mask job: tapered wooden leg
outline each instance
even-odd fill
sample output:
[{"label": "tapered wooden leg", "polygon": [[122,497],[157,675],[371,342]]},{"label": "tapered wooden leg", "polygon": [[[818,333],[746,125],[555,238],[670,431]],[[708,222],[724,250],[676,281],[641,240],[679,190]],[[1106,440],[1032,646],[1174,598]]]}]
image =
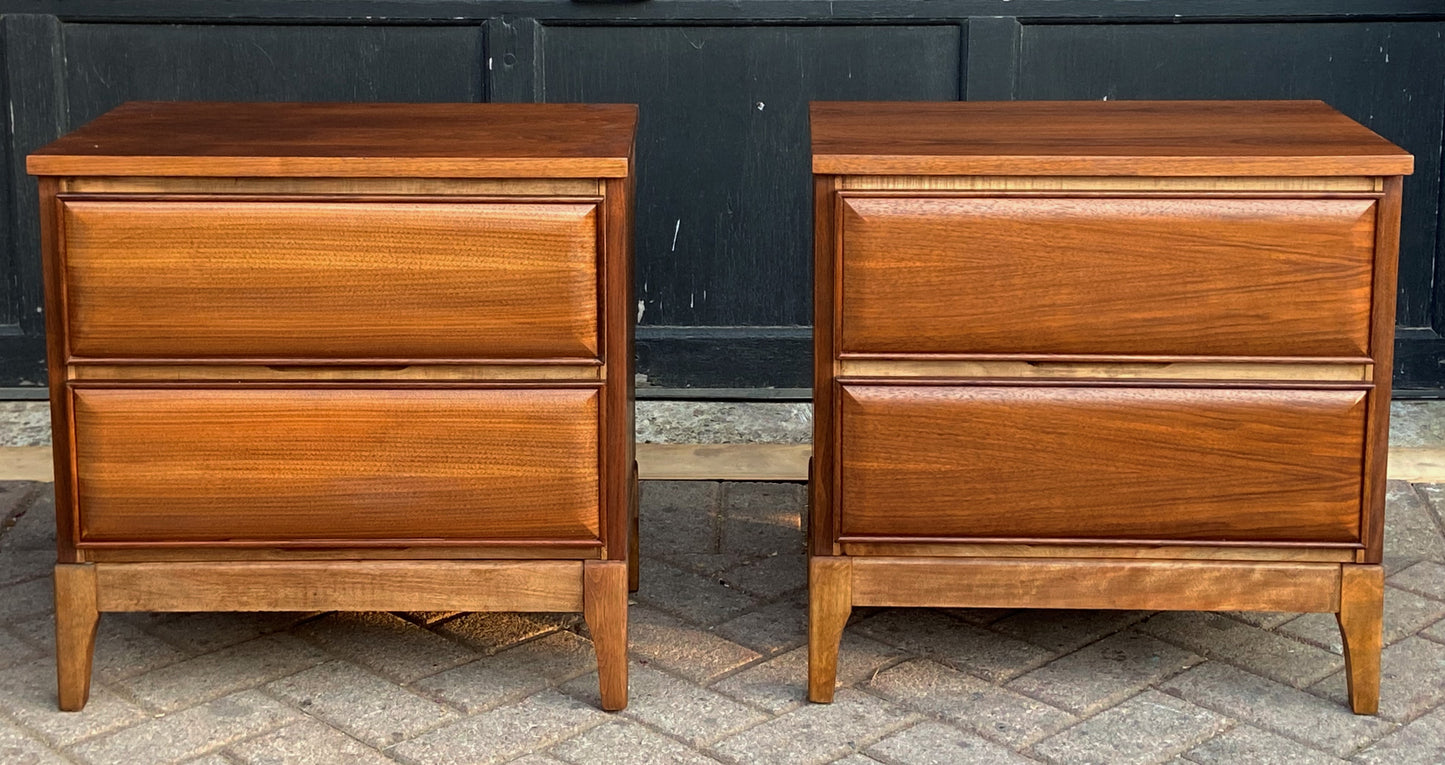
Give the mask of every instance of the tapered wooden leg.
[{"label": "tapered wooden leg", "polygon": [[851,613],[851,559],[844,557],[811,557],[809,561],[809,632],[808,699],[820,703],[832,703],[835,688],[839,647],[844,627]]},{"label": "tapered wooden leg", "polygon": [[1383,568],[1377,565],[1347,565],[1342,570],[1340,611],[1337,615],[1343,642],[1349,698],[1352,710],[1357,714],[1375,714],[1378,709],[1380,686],[1380,660],[1382,648],[1383,606]]},{"label": "tapered wooden leg", "polygon": [[96,575],[93,564],[60,564],[55,567],[54,576],[56,627],[56,654],[58,701],[60,709],[64,711],[80,711],[88,701],[95,639],[99,615],[97,608]]},{"label": "tapered wooden leg", "polygon": [[628,560],[628,591],[637,593],[640,583],[640,561],[639,557],[640,541],[640,496],[637,464],[634,460],[632,471],[631,513],[631,532],[629,541]]},{"label": "tapered wooden leg", "polygon": [[628,702],[627,631],[627,587],[628,565],[622,561],[589,561],[584,562],[584,617],[591,633],[597,655],[601,705],[605,711],[616,711],[624,709]]}]

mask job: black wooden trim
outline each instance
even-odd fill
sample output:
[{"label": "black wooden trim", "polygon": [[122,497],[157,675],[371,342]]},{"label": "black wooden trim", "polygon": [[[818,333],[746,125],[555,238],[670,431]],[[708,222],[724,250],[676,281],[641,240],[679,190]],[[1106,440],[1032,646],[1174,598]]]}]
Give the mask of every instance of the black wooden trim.
[{"label": "black wooden trim", "polygon": [[374,23],[395,20],[417,20],[442,22],[477,21],[500,17],[605,21],[620,20],[671,22],[682,20],[719,21],[801,21],[823,19],[926,19],[1006,16],[1039,21],[1101,21],[1156,22],[1254,20],[1353,20],[1442,18],[1445,14],[1438,0],[1213,0],[1205,4],[1194,0],[937,0],[771,0],[648,0],[644,2],[579,2],[575,0],[247,0],[221,3],[214,0],[150,0],[123,4],[113,0],[0,0],[0,13],[54,14],[69,20],[108,20],[133,21],[366,20]]},{"label": "black wooden trim", "polygon": [[[6,47],[6,74],[11,122],[7,145],[10,159],[11,219],[5,243],[14,260],[13,278],[18,281],[15,297],[20,329],[27,334],[41,335],[44,331],[42,281],[40,273],[39,214],[38,186],[35,180],[27,175],[23,157],[62,134],[68,126],[64,95],[63,44],[60,21],[51,16],[11,15],[3,18]],[[8,353],[0,352],[0,358],[8,362],[19,361]]]},{"label": "black wooden trim", "polygon": [[8,333],[0,334],[0,386],[11,387],[33,387],[38,391],[40,399],[46,397],[48,389],[46,385],[47,376],[45,358],[45,346],[43,334]]},{"label": "black wooden trim", "polygon": [[637,372],[647,376],[647,385],[668,388],[806,388],[811,387],[812,333],[811,327],[715,327],[639,326],[636,330]]},{"label": "black wooden trim", "polygon": [[[13,151],[13,140],[9,118],[0,120],[0,225],[4,226],[0,233],[0,278],[6,281],[0,288],[0,326],[17,325],[19,312],[18,292],[21,288],[16,261],[21,256],[15,247],[14,234],[18,223],[15,219],[11,195],[12,168],[16,160]],[[7,57],[7,26],[4,19],[0,17],[0,104],[10,105]]]},{"label": "black wooden trim", "polygon": [[1002,17],[971,18],[967,23],[965,43],[964,88],[966,100],[1013,100],[1015,96],[1020,55],[1020,46],[1022,26],[1016,18]]},{"label": "black wooden trim", "polygon": [[513,103],[541,102],[545,99],[541,89],[541,65],[539,38],[542,28],[535,18],[503,17],[489,19],[486,23],[486,64],[488,101]]},{"label": "black wooden trim", "polygon": [[1395,398],[1441,397],[1445,392],[1441,384],[1445,377],[1445,337],[1431,328],[1399,328],[1396,332],[1396,342],[1393,375],[1394,379],[1393,386]]},{"label": "black wooden trim", "polygon": [[[1445,151],[1441,151],[1440,160],[1441,166],[1437,176],[1440,180],[1441,186],[1439,200],[1437,204],[1437,217],[1433,283],[1431,293],[1430,319],[1432,326],[1438,328],[1445,327]],[[1445,114],[1442,114],[1441,130],[1438,135],[1441,141],[1445,141]],[[1440,381],[1445,383],[1445,368],[1440,373]],[[1445,79],[1438,84],[1445,94]],[[1410,179],[1406,178],[1404,182],[1409,183]]]}]

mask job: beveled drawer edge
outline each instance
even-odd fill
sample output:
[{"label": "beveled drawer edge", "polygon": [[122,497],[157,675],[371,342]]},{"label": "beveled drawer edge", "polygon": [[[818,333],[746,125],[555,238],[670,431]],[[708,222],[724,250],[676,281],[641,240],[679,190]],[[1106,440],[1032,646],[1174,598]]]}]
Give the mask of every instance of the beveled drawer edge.
[{"label": "beveled drawer edge", "polygon": [[1041,540],[1037,543],[982,543],[956,542],[850,541],[840,541],[841,552],[846,555],[905,557],[1074,558],[1148,559],[1167,560],[1247,560],[1337,562],[1354,562],[1358,546],[1344,547],[1277,547],[1244,543],[1237,545],[1213,545],[1201,543],[1171,544],[1143,544],[1137,543],[1060,545]]},{"label": "beveled drawer edge", "polygon": [[542,549],[575,550],[601,549],[604,545],[599,537],[564,538],[551,537],[535,538],[477,538],[457,539],[410,537],[383,539],[361,538],[298,538],[273,539],[103,540],[78,540],[77,547],[84,550],[198,550],[202,549],[229,550],[233,556],[237,550],[287,550],[362,549],[367,550],[409,548],[469,549]]},{"label": "beveled drawer edge", "polygon": [[897,360],[845,358],[839,360],[838,375],[845,377],[901,378],[951,377],[972,378],[1057,379],[1246,380],[1367,382],[1373,379],[1373,365],[1356,363],[1288,363],[1169,361],[1164,362],[1120,361],[1113,362],[1004,360],[902,359]]},{"label": "beveled drawer edge", "polygon": [[350,547],[295,549],[268,547],[239,549],[232,547],[207,547],[199,544],[189,547],[127,547],[121,548],[80,546],[82,560],[88,562],[176,562],[199,561],[290,561],[353,560],[360,558],[375,560],[577,560],[601,559],[605,551],[599,541],[589,546],[567,546],[531,547],[513,544],[509,542],[483,546],[426,546],[411,542],[402,547]]},{"label": "beveled drawer edge", "polygon": [[1377,177],[1359,176],[1293,177],[1172,177],[1048,176],[967,176],[843,175],[840,186],[843,191],[1062,191],[1149,192],[1331,192],[1377,193],[1383,190],[1383,180]]},{"label": "beveled drawer edge", "polygon": [[385,364],[322,364],[310,363],[262,364],[223,363],[211,364],[119,364],[108,361],[72,362],[68,367],[68,379],[74,381],[426,381],[602,381],[606,379],[606,365],[594,363],[548,364],[529,363],[507,364],[441,364],[419,363],[389,365]]},{"label": "beveled drawer edge", "polygon": [[93,194],[322,194],[421,195],[576,196],[599,197],[604,193],[603,183],[597,179],[492,178],[488,179],[364,178],[219,178],[197,177],[77,177],[61,179],[58,190],[62,193]]}]

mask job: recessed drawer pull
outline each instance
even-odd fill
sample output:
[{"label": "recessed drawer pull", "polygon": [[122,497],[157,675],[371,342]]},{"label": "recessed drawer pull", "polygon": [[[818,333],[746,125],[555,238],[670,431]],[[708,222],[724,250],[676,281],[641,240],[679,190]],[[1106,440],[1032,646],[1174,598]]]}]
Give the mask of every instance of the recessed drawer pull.
[{"label": "recessed drawer pull", "polygon": [[399,372],[408,369],[411,365],[368,365],[364,364],[334,365],[300,364],[296,365],[267,365],[268,369],[278,372],[285,373],[347,372]]},{"label": "recessed drawer pull", "polygon": [[1141,372],[1160,371],[1173,366],[1172,362],[1137,362],[1101,364],[1092,362],[1026,361],[1029,366],[1042,371],[1056,370],[1062,372],[1073,372],[1085,369],[1097,370],[1101,375],[1116,375],[1127,372]]}]

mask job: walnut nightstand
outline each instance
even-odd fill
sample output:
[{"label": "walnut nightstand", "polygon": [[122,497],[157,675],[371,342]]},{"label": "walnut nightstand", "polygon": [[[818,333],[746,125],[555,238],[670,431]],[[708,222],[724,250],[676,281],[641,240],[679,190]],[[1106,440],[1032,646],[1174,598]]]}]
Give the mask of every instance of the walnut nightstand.
[{"label": "walnut nightstand", "polygon": [[635,510],[630,216],[635,107],[593,105],[132,103],[120,107],[30,156],[28,170],[40,177],[59,542],[56,588],[59,697],[62,710],[85,705],[98,612],[184,610],[583,610],[597,648],[603,708],[626,706],[626,595]]},{"label": "walnut nightstand", "polygon": [[1300,611],[1337,613],[1344,637],[1352,708],[1371,714],[1378,702],[1382,596],[1381,553],[1401,179],[1413,169],[1410,155],[1320,102],[982,102],[978,103],[816,103],[811,113],[815,206],[815,443],[810,519],[810,693],[812,701],[832,700],[840,634],[852,606],[909,606]]}]

